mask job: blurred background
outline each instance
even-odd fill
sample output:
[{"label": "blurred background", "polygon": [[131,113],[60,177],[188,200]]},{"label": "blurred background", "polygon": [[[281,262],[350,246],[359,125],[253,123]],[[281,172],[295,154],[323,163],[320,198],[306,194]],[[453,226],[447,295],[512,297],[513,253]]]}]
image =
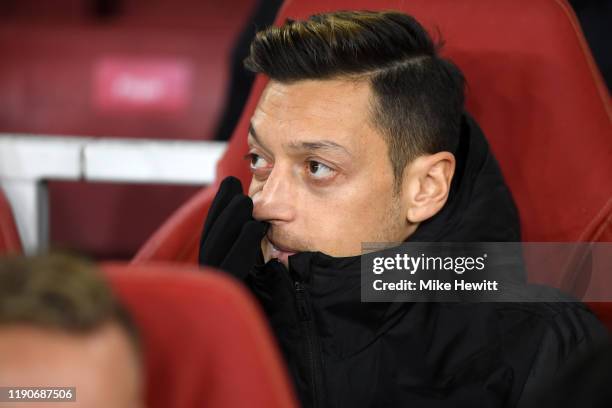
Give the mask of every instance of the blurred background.
[{"label": "blurred background", "polygon": [[[73,249],[98,259],[129,259],[164,220],[212,177],[155,177],[174,167],[185,173],[194,170],[175,156],[162,154],[170,149],[189,151],[195,148],[189,141],[211,141],[213,148],[211,156],[202,155],[202,160],[214,161],[224,145],[212,143],[229,139],[254,79],[242,67],[241,62],[248,52],[248,45],[256,31],[272,23],[281,4],[280,0],[231,0],[223,1],[189,0],[0,0],[0,135],[14,139],[26,133],[54,139],[63,146],[83,146],[100,137],[107,149],[125,150],[126,144],[111,144],[109,140],[128,143],[136,153],[118,162],[107,161],[102,154],[96,170],[100,176],[84,179],[82,169],[77,169],[76,176],[51,178],[43,182],[46,189],[34,193],[36,208],[12,208],[16,212],[37,214],[39,224],[35,241],[53,247]],[[579,19],[596,61],[609,88],[612,83],[612,55],[610,48],[612,13],[612,0],[572,0],[571,4]],[[147,140],[177,142],[154,145],[159,162],[144,163],[147,175],[143,176],[139,157],[152,148]],[[67,165],[67,160],[39,152],[33,156],[27,146],[29,157],[58,162],[57,166]],[[21,187],[5,182],[1,185],[14,197],[19,197]],[[120,172],[136,176],[114,179],[107,170],[112,165]],[[32,205],[11,199],[12,206]],[[13,151],[5,147],[4,161]],[[29,162],[24,167],[41,164]]]}]

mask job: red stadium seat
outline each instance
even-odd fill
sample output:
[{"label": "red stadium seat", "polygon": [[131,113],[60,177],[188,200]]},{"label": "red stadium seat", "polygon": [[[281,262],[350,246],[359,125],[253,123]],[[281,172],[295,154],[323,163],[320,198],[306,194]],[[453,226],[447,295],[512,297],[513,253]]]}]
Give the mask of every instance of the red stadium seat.
[{"label": "red stadium seat", "polygon": [[17,229],[10,204],[7,200],[0,188],[0,255],[11,254],[21,254],[23,251],[21,240]]},{"label": "red stadium seat", "polygon": [[159,264],[131,266],[122,264],[104,264],[103,268],[120,300],[125,304],[140,330],[146,369],[146,406],[152,408],[192,408],[196,407],[225,408],[239,407],[288,408],[297,406],[285,369],[268,328],[256,303],[244,289],[226,276],[210,271]]}]

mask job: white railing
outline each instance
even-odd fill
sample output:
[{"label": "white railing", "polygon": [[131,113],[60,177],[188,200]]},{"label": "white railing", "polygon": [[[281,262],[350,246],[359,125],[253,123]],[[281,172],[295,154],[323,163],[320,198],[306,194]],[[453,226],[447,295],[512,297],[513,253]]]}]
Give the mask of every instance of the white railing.
[{"label": "white railing", "polygon": [[214,181],[217,162],[227,147],[225,142],[107,138],[42,136],[0,133],[0,185],[12,207],[21,239],[27,254],[48,248],[48,205],[46,181],[51,180],[100,181],[134,183],[152,183],[206,185]]}]

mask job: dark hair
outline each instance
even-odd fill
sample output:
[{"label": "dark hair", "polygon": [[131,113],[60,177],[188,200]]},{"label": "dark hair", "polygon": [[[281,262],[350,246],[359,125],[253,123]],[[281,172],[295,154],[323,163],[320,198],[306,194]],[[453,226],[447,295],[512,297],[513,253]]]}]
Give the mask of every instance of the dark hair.
[{"label": "dark hair", "polygon": [[250,54],[244,65],[251,71],[264,74],[277,82],[288,83],[306,79],[361,78],[369,80],[375,99],[372,104],[372,121],[386,139],[396,182],[396,188],[400,187],[403,171],[407,163],[419,155],[445,151],[454,152],[458,143],[464,100],[465,80],[460,70],[450,61],[439,56],[440,45],[436,45],[426,31],[413,17],[394,11],[375,12],[369,11],[341,11],[310,16],[306,21],[287,20],[281,27],[271,27],[258,33],[251,45]]},{"label": "dark hair", "polygon": [[43,328],[55,329],[70,333],[90,333],[107,323],[117,323],[125,330],[133,344],[139,349],[139,338],[137,329],[127,312],[114,296],[108,284],[92,264],[83,260],[65,255],[55,254],[28,258],[24,257],[9,257],[0,259],[0,326],[16,324],[25,324]]}]

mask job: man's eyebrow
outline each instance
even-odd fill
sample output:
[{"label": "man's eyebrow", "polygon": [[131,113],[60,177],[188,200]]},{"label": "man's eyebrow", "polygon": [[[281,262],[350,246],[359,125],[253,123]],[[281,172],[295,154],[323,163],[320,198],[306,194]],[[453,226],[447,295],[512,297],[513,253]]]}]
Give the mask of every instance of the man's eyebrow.
[{"label": "man's eyebrow", "polygon": [[343,146],[333,141],[327,140],[317,140],[319,141],[305,142],[293,142],[289,143],[288,148],[295,150],[306,150],[310,151],[323,150],[340,150],[347,154],[351,156],[350,152]]},{"label": "man's eyebrow", "polygon": [[[316,140],[318,141],[302,142],[292,142],[288,144],[288,147],[293,150],[305,150],[309,151],[324,150],[340,150],[352,157],[350,152],[343,146],[333,141],[327,140]],[[249,133],[256,143],[261,146],[264,150],[269,151],[261,141],[254,128],[251,122],[249,125]]]}]

